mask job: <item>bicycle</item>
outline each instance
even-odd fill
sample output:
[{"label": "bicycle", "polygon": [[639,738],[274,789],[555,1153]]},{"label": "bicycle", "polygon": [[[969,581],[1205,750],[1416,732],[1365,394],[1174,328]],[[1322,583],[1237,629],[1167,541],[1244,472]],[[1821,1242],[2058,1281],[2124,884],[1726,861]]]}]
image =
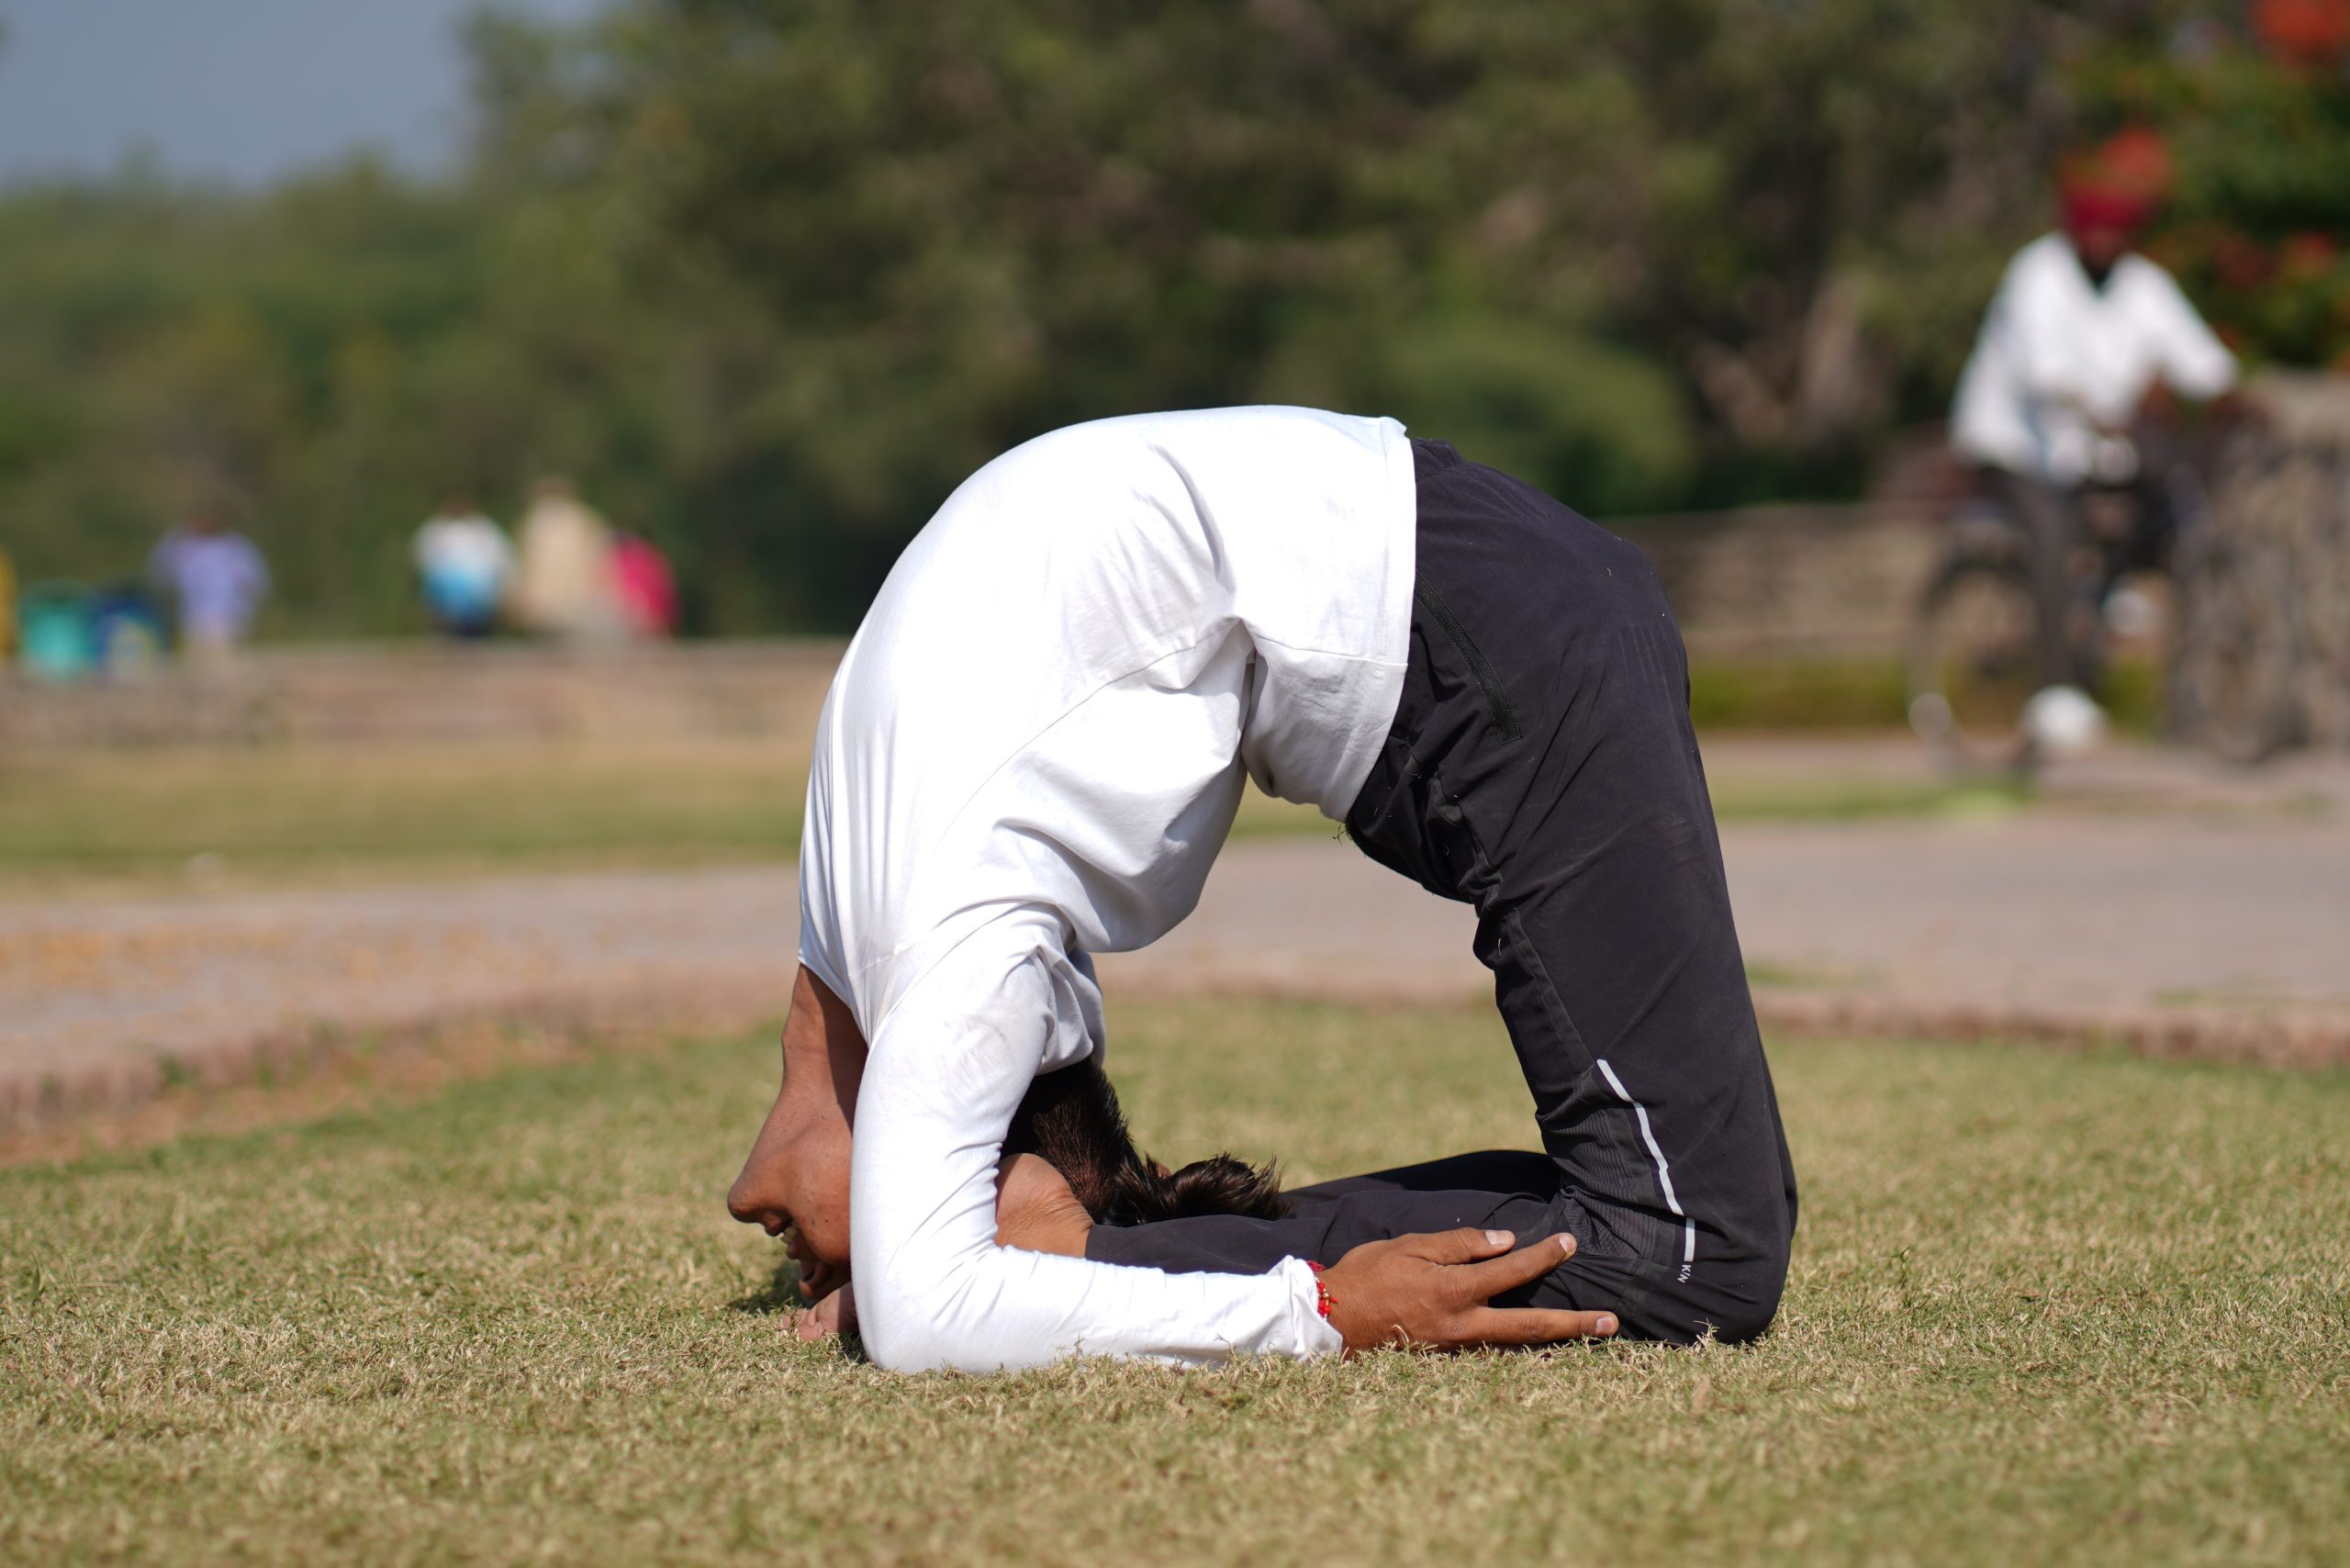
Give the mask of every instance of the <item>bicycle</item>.
[{"label": "bicycle", "polygon": [[[2176,608],[2165,660],[2169,728],[2230,763],[2249,766],[2266,759],[2295,738],[2294,640],[2284,566],[2275,551],[2220,528],[2211,514],[2199,467],[2163,431],[2140,431],[2130,442],[2136,469],[2125,480],[2085,486],[2070,498],[2074,522],[2062,644],[2084,689],[2095,693],[2110,666],[2114,628],[2127,579],[2143,571],[2168,577]],[[2017,505],[1988,490],[1977,490],[1949,519],[1949,540],[1913,614],[1906,657],[1908,714],[1913,728],[1959,768],[2030,773],[2043,758],[2028,706],[2048,680],[2040,594],[2035,591],[2031,526]]]}]

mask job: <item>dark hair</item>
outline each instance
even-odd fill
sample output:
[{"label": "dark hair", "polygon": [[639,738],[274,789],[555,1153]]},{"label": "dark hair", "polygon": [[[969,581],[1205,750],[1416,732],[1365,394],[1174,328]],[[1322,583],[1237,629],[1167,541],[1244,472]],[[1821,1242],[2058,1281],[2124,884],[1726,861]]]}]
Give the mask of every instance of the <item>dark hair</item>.
[{"label": "dark hair", "polygon": [[1290,1211],[1280,1191],[1276,1163],[1256,1168],[1225,1152],[1167,1172],[1136,1149],[1114,1091],[1095,1058],[1035,1078],[1014,1115],[1003,1147],[1006,1154],[1034,1153],[1054,1166],[1094,1221],[1117,1226],[1211,1214],[1277,1219]]}]

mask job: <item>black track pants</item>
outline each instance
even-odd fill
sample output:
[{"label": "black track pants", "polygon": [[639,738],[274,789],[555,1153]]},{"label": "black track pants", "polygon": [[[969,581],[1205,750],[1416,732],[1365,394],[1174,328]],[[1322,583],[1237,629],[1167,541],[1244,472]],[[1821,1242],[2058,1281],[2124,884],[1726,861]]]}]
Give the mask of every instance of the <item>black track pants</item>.
[{"label": "black track pants", "polygon": [[[1557,1230],[1576,1236],[1578,1254],[1521,1300],[1618,1313],[1628,1334],[1671,1340],[1751,1338],[1768,1327],[1779,1303],[1796,1217],[1795,1184],[1733,925],[1712,811],[1687,714],[1686,659],[1659,585],[1641,554],[1542,493],[1435,442],[1419,442],[1417,581],[1406,682],[1388,743],[1348,817],[1348,833],[1369,856],[1437,893],[1477,907],[1476,953],[1495,975],[1496,999],[1533,1097],[1539,1139],[1558,1175],[1542,1205],[1501,1208],[1524,1238]],[[1166,1267],[1262,1267],[1265,1248],[1316,1233],[1312,1211],[1290,1222],[1202,1218],[1094,1233],[1090,1257]],[[1399,1224],[1427,1217],[1404,1193],[1394,1199]]]}]

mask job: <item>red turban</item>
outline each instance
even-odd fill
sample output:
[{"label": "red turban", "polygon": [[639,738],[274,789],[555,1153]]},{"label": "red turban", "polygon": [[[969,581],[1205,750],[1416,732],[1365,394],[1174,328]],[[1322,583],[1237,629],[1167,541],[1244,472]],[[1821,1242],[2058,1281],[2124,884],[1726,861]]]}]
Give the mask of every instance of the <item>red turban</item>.
[{"label": "red turban", "polygon": [[2158,133],[2142,127],[2121,130],[2095,149],[2066,160],[2058,180],[2067,228],[2112,227],[2134,230],[2143,227],[2158,208],[2171,181],[2171,166],[2167,150]]}]

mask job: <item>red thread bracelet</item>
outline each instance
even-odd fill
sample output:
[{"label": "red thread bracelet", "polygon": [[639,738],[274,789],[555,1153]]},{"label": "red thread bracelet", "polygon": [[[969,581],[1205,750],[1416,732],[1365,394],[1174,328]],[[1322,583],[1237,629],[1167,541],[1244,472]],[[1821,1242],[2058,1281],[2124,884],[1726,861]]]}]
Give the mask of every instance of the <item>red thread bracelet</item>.
[{"label": "red thread bracelet", "polygon": [[1333,1297],[1323,1279],[1324,1266],[1318,1262],[1308,1260],[1307,1264],[1314,1276],[1317,1295],[1316,1308],[1320,1316],[1327,1321],[1332,1316]]}]

